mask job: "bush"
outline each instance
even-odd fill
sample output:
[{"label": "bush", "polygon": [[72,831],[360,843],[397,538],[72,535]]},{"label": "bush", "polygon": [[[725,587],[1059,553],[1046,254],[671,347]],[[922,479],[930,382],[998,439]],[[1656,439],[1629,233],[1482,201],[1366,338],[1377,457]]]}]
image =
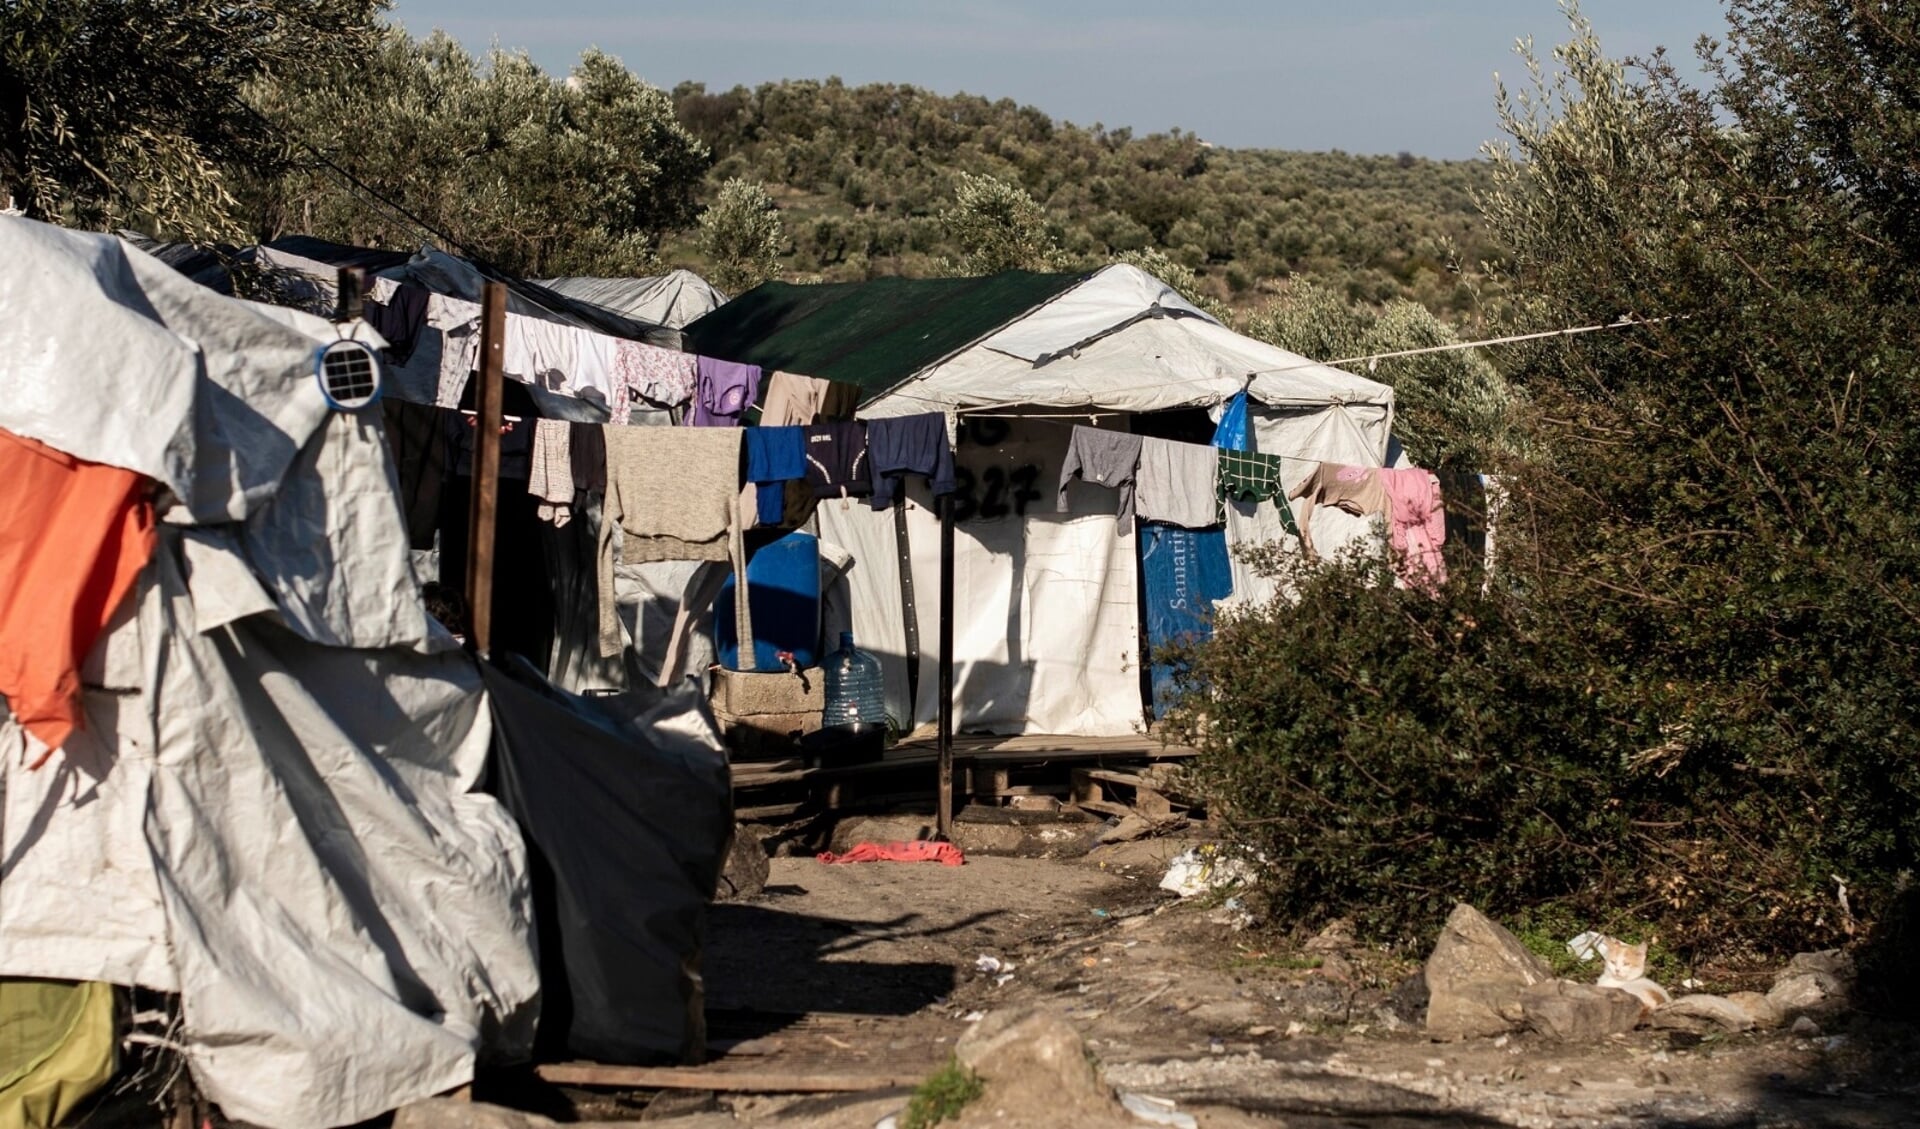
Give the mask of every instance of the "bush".
[{"label": "bush", "polygon": [[1170,721],[1175,731],[1202,750],[1195,778],[1233,837],[1265,859],[1262,885],[1274,921],[1308,927],[1344,914],[1374,938],[1418,942],[1461,900],[1501,913],[1605,885],[1618,866],[1599,848],[1627,837],[1622,812],[1606,804],[1611,766],[1582,736],[1596,728],[1595,702],[1567,685],[1549,642],[1531,638],[1515,601],[1479,592],[1477,580],[1455,579],[1438,600],[1394,587],[1385,563],[1350,558],[1319,568],[1271,555],[1266,562],[1300,598],[1220,617],[1212,642],[1174,656],[1185,709]]},{"label": "bush", "polygon": [[1270,858],[1270,894],[1283,915],[1355,914],[1383,934],[1426,937],[1456,897],[1506,917],[1548,906],[1597,925],[1646,926],[1680,952],[1807,949],[1869,935],[1894,948],[1912,929],[1900,907],[1920,854],[1920,569],[1920,335],[1920,226],[1914,220],[1912,83],[1891,89],[1878,76],[1920,74],[1920,8],[1890,7],[1864,36],[1852,7],[1805,0],[1730,0],[1737,16],[1711,91],[1689,89],[1658,59],[1638,81],[1606,56],[1571,4],[1574,35],[1550,67],[1528,66],[1536,89],[1499,103],[1512,148],[1496,150],[1483,214],[1507,248],[1509,293],[1525,295],[1513,332],[1625,320],[1630,329],[1548,340],[1505,354],[1521,441],[1507,445],[1512,496],[1498,534],[1502,574],[1489,594],[1463,580],[1434,601],[1389,589],[1377,564],[1290,576],[1302,599],[1226,619],[1214,644],[1188,656],[1202,772],[1239,834]]}]

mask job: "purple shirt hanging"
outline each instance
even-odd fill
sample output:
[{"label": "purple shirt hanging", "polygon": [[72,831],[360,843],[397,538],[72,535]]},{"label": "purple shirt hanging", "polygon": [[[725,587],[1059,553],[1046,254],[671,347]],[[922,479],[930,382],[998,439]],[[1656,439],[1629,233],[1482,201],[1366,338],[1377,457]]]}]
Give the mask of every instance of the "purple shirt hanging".
[{"label": "purple shirt hanging", "polygon": [[702,356],[697,358],[697,379],[692,410],[686,422],[694,426],[739,426],[741,415],[755,403],[763,370],[756,366],[729,362]]}]

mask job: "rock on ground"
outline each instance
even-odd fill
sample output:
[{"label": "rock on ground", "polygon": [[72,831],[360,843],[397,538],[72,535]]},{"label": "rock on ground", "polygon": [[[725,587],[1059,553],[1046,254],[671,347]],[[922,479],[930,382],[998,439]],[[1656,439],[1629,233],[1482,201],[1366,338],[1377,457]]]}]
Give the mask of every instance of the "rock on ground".
[{"label": "rock on ground", "polygon": [[1708,994],[1695,994],[1681,997],[1653,1012],[1649,1023],[1655,1028],[1684,1030],[1704,1035],[1721,1032],[1739,1032],[1749,1030],[1756,1025],[1752,1014],[1739,1003],[1729,998]]},{"label": "rock on ground", "polygon": [[1481,1037],[1499,1035],[1516,1027],[1525,1016],[1520,997],[1526,989],[1551,980],[1550,970],[1512,934],[1472,907],[1461,903],[1455,907],[1442,929],[1424,970],[1429,995],[1425,1025],[1429,1035],[1442,1038]]},{"label": "rock on ground", "polygon": [[1059,1016],[1042,1011],[1023,1013],[990,1013],[975,1025],[956,1043],[955,1056],[987,1084],[983,1095],[963,1111],[958,1124],[999,1126],[1126,1125],[1131,1119],[1098,1074],[1077,1031]]},{"label": "rock on ground", "polygon": [[1630,994],[1615,988],[1553,980],[1527,987],[1519,995],[1526,1025],[1536,1032],[1565,1041],[1592,1042],[1613,1034],[1631,1031],[1639,1024],[1643,1010],[1641,1002]]},{"label": "rock on ground", "polygon": [[1745,1012],[1755,1028],[1765,1030],[1780,1027],[1782,1020],[1779,1011],[1768,999],[1765,994],[1749,991],[1729,993],[1726,998]]}]

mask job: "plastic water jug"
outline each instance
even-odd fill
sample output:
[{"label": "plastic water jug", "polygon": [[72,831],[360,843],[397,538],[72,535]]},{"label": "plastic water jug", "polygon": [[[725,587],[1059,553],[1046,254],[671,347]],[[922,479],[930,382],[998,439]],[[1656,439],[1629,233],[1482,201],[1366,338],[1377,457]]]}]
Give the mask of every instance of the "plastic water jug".
[{"label": "plastic water jug", "polygon": [[823,662],[825,706],[823,724],[827,727],[874,726],[884,729],[886,722],[883,670],[877,657],[855,647],[853,632],[841,632],[841,647]]}]

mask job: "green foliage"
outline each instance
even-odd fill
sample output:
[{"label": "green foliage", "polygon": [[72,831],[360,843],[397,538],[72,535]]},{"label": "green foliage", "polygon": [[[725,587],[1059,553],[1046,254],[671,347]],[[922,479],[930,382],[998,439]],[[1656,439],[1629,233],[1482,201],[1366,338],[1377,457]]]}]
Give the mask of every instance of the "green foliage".
[{"label": "green foliage", "polygon": [[[1396,388],[1395,432],[1417,465],[1482,472],[1503,468],[1518,452],[1515,392],[1481,350],[1459,350],[1383,359],[1364,373]],[[1426,308],[1410,300],[1395,299],[1380,309],[1354,304],[1322,286],[1302,281],[1291,286],[1281,298],[1245,320],[1241,331],[1314,359],[1335,361],[1460,343],[1457,333]]]},{"label": "green foliage", "polygon": [[984,1082],[955,1059],[950,1058],[946,1064],[925,1079],[915,1091],[900,1119],[901,1129],[930,1129],[941,1122],[957,1118],[962,1110],[984,1093]]},{"label": "green foliage", "polygon": [[[1459,322],[1483,316],[1483,302],[1465,275],[1497,253],[1479,221],[1471,194],[1487,186],[1487,163],[1217,148],[1182,130],[1136,138],[1129,130],[1059,123],[1033,107],[967,95],[944,96],[903,84],[846,85],[837,80],[776,82],[710,94],[702,84],[682,84],[673,94],[681,119],[716,154],[709,189],[736,175],[762,180],[781,203],[792,238],[786,273],[848,280],[882,274],[927,275],[966,258],[968,250],[943,222],[959,175],[992,178],[1023,193],[1039,207],[1047,236],[1034,249],[1057,244],[1061,268],[1088,269],[1131,252],[1154,251],[1192,272],[1203,295],[1241,308],[1261,300],[1263,280],[1310,274],[1362,305],[1408,297]],[[672,243],[669,257],[694,249]]]},{"label": "green foliage", "polygon": [[952,205],[939,215],[947,237],[962,253],[956,269],[963,275],[986,275],[1008,270],[1046,270],[1059,264],[1059,248],[1047,229],[1043,210],[1024,189],[993,177],[960,173]]},{"label": "green foliage", "polygon": [[1528,295],[1508,328],[1524,331],[1638,315],[1646,327],[1545,342],[1510,358],[1526,440],[1498,535],[1503,574],[1489,593],[1457,584],[1436,601],[1396,591],[1358,566],[1293,577],[1301,602],[1232,619],[1190,666],[1206,775],[1239,833],[1275,860],[1268,892],[1298,919],[1349,913],[1384,935],[1423,939],[1457,898],[1504,917],[1551,903],[1595,924],[1642,921],[1681,957],[1742,948],[1801,949],[1844,940],[1887,911],[1920,850],[1920,506],[1910,468],[1919,454],[1920,239],[1910,233],[1911,114],[1899,94],[1920,70],[1920,11],[1797,0],[1739,0],[1711,91],[1690,90],[1658,59],[1639,80],[1608,59],[1575,8],[1572,41],[1499,109],[1512,143],[1494,154],[1494,182],[1481,199],[1513,293]]},{"label": "green foliage", "polygon": [[677,122],[669,96],[635,77],[615,58],[590,49],[566,80],[555,80],[522,54],[496,50],[479,60],[443,34],[419,42],[391,27],[370,60],[311,80],[276,83],[257,95],[266,115],[286,130],[285,174],[251,183],[242,195],[257,236],[299,231],[352,243],[405,248],[430,237],[413,222],[354,188],[333,165],[459,244],[510,272],[526,275],[643,273],[653,266],[660,236],[693,223],[697,191],[709,162],[705,148]]},{"label": "green foliage", "polygon": [[702,213],[699,222],[701,248],[713,266],[711,280],[723,291],[737,295],[775,276],[784,239],[779,212],[761,184],[734,178],[724,183],[715,201]]},{"label": "green foliage", "polygon": [[1371,937],[1416,943],[1461,899],[1502,913],[1584,888],[1606,865],[1586,845],[1625,833],[1620,814],[1594,803],[1616,762],[1578,742],[1538,741],[1538,735],[1591,731],[1595,703],[1552,676],[1559,664],[1548,642],[1532,637],[1514,604],[1462,576],[1438,600],[1395,587],[1380,560],[1346,559],[1316,567],[1269,552],[1265,561],[1300,598],[1220,617],[1211,643],[1175,657],[1178,677],[1191,711],[1171,719],[1173,729],[1202,749],[1194,777],[1238,841],[1265,858],[1262,884],[1274,919],[1307,927],[1345,915]]},{"label": "green foliage", "polygon": [[133,225],[168,234],[210,241],[238,236],[230,185],[233,174],[271,167],[273,154],[258,121],[245,112],[239,97],[253,84],[267,80],[302,81],[329,68],[332,61],[363,58],[377,40],[379,0],[251,0],[243,5],[214,0],[11,0],[0,7],[0,188],[35,217],[90,228]]}]

